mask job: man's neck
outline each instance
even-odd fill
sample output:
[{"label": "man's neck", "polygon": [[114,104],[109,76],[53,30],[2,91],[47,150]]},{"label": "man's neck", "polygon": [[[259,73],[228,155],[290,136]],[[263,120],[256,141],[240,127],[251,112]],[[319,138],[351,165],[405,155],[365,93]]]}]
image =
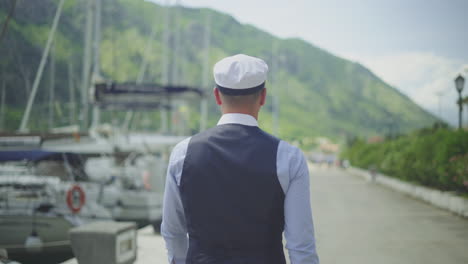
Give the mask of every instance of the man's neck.
[{"label": "man's neck", "polygon": [[225,114],[235,114],[233,113],[244,114],[249,115],[253,117],[257,120],[258,120],[258,112],[244,110],[234,109],[222,109],[222,113]]}]

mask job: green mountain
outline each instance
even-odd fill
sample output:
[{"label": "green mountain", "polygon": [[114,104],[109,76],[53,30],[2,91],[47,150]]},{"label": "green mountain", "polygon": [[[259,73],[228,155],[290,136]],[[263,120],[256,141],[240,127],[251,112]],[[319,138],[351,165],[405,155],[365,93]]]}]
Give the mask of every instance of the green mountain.
[{"label": "green mountain", "polygon": [[[210,9],[176,8],[167,8],[143,1],[131,0],[103,0],[101,55],[102,74],[105,78],[120,81],[136,81],[143,58],[147,59],[149,64],[144,78],[145,82],[162,82],[163,63],[165,51],[169,62],[169,80],[175,83],[201,87],[203,76],[205,22],[208,14],[211,20],[210,41],[210,72],[215,62],[225,56],[242,53],[263,58],[272,68],[270,78],[274,78],[267,83],[270,95],[277,94],[279,99],[279,135],[291,140],[321,135],[337,138],[344,135],[365,136],[383,135],[390,133],[402,133],[432,124],[437,119],[361,65],[335,56],[301,39],[280,39],[251,25],[241,24],[230,16]],[[58,2],[54,0],[19,1],[5,37],[0,41],[0,77],[6,88],[7,115],[4,124],[9,131],[17,128],[36,72]],[[56,73],[54,83],[50,77],[51,63],[47,67],[34,105],[30,128],[38,130],[47,128],[44,116],[48,113],[49,86],[55,83],[55,97],[59,103],[54,106],[55,126],[69,123],[70,104],[66,103],[71,95],[79,98],[78,88],[80,83],[85,21],[85,1],[67,0],[60,22],[53,51]],[[261,126],[268,131],[272,130],[272,115],[271,96],[260,118]],[[212,78],[210,74],[210,85],[206,88],[210,93],[209,124],[214,125],[220,113],[211,97]],[[164,15],[168,15],[170,50],[164,50]],[[10,6],[9,1],[1,1],[0,6],[0,23],[4,22]],[[199,117],[198,111],[188,111],[191,129],[196,131]],[[145,47],[153,29],[155,35],[150,52],[145,54]],[[69,84],[75,88],[70,93]],[[158,115],[153,115],[155,123]]]}]

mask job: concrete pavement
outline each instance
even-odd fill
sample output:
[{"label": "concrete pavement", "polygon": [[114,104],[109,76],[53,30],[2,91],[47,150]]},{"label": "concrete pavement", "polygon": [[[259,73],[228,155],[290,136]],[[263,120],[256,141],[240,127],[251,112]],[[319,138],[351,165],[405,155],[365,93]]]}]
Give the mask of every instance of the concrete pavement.
[{"label": "concrete pavement", "polygon": [[341,263],[352,264],[369,264],[373,263],[384,264],[429,264],[433,263],[458,264],[468,264],[468,221],[464,219],[399,193],[348,174],[340,169],[323,169],[311,167],[311,192],[318,251],[322,263],[327,264]]}]

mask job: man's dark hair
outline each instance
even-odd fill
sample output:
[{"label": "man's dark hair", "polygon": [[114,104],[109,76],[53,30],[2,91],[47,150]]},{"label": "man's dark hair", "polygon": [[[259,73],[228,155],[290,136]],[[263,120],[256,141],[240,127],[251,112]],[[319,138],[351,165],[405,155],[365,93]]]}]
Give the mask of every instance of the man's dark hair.
[{"label": "man's dark hair", "polygon": [[261,89],[261,90],[252,94],[246,95],[231,95],[223,94],[221,91],[220,93],[224,103],[229,106],[240,106],[253,104],[256,100],[257,101],[261,93],[264,89]]}]

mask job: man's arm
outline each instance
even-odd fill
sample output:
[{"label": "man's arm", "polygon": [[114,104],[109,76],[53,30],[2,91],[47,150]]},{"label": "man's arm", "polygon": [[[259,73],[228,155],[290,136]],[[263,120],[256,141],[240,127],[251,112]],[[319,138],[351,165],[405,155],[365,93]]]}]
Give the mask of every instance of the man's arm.
[{"label": "man's arm", "polygon": [[186,139],[178,144],[174,149],[171,155],[168,168],[164,195],[163,210],[163,221],[161,227],[161,233],[165,241],[168,254],[169,263],[174,264],[185,264],[188,245],[187,230],[184,212],[179,190],[180,178],[182,173],[183,165],[188,144],[190,139]]},{"label": "man's arm", "polygon": [[316,252],[312,212],[310,201],[310,188],[308,167],[305,157],[299,149],[288,144],[289,150],[289,183],[285,192],[285,231],[286,247],[289,252],[290,260],[291,264],[318,264],[319,260]]}]

